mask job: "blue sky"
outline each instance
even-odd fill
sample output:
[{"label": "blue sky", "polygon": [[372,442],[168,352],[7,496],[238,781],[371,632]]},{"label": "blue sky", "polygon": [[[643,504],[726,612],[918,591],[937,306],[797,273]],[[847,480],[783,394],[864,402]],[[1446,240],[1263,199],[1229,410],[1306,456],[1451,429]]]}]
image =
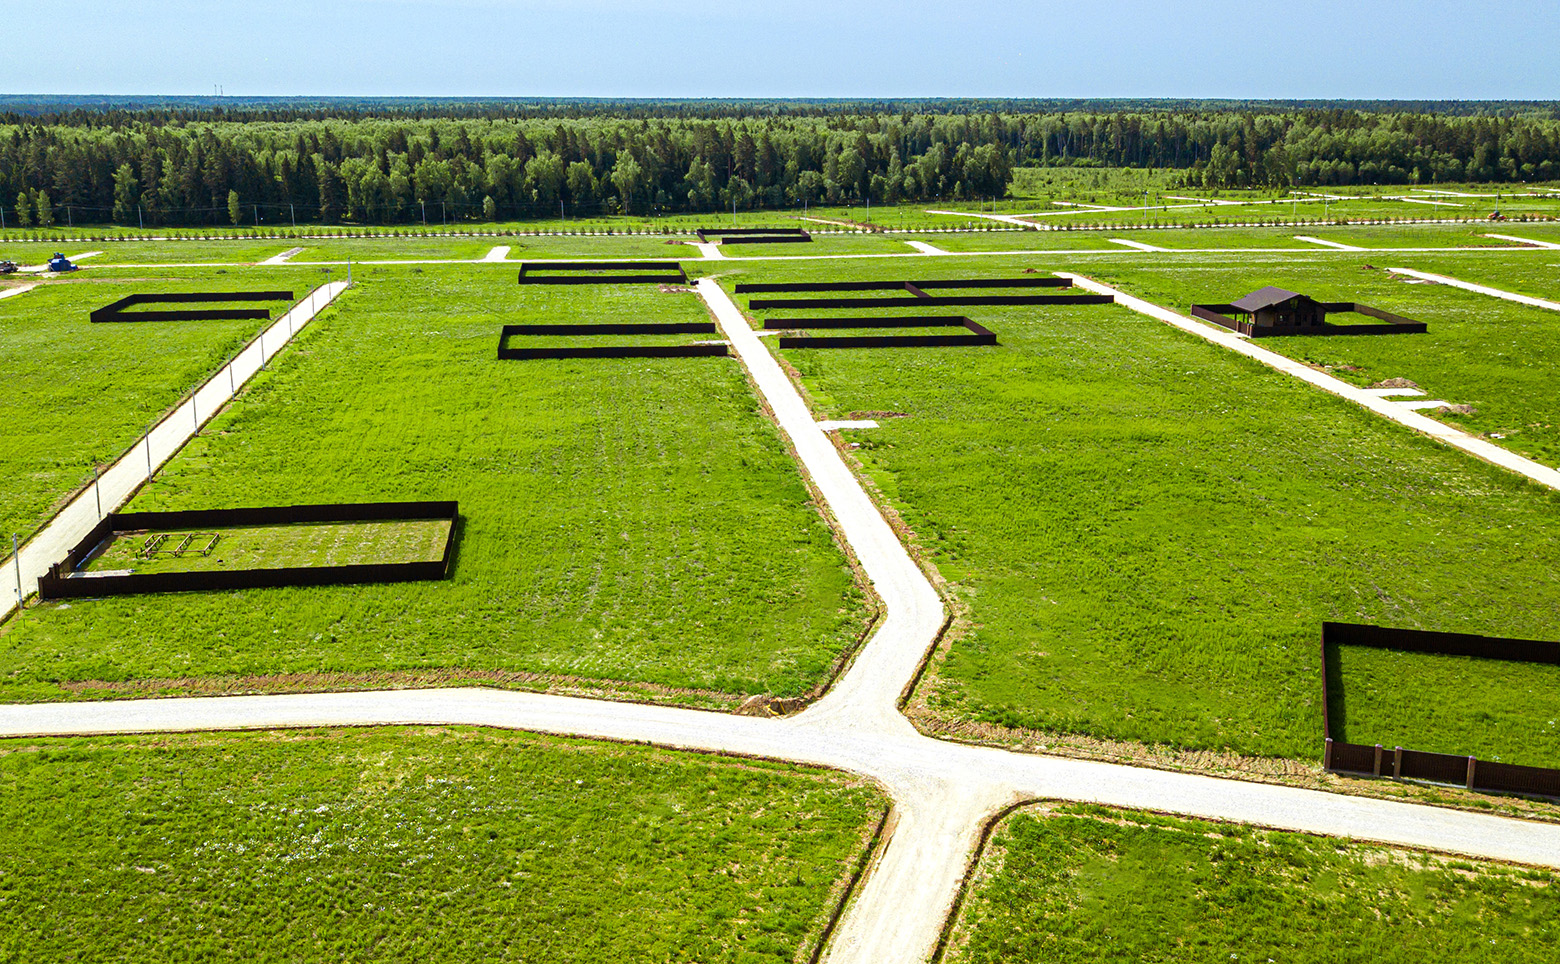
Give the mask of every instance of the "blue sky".
[{"label": "blue sky", "polygon": [[640,0],[266,0],[244,3],[126,0],[112,4],[88,0],[59,6],[24,4],[11,10],[12,27],[0,56],[0,93],[209,94],[217,83],[230,95],[582,96],[627,97],[1192,97],[1454,99],[1560,99],[1560,3],[1340,2],[1081,0],[1076,2],[776,0]]}]

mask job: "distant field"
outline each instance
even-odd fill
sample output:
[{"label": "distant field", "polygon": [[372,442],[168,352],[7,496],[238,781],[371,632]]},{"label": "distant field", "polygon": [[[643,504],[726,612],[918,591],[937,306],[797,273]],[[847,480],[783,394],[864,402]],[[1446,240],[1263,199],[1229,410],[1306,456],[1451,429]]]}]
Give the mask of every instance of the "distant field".
[{"label": "distant field", "polygon": [[129,681],[169,677],[458,670],[541,673],[738,693],[799,694],[822,682],[864,627],[865,604],[772,423],[765,420],[734,358],[499,361],[494,357],[503,323],[710,320],[695,294],[661,292],[656,285],[519,286],[511,276],[464,267],[363,267],[355,289],[326,323],[314,326],[131,503],[131,510],[450,498],[461,503],[462,527],[451,579],[435,582],[127,597],[34,606],[0,630],[0,699],[70,696],[75,681]]},{"label": "distant field", "polygon": [[1460,276],[1464,265],[1482,265],[1484,282],[1506,288],[1505,278],[1544,278],[1551,270],[1544,262],[1559,260],[1541,253],[1507,254],[1498,262],[1482,256],[1466,255],[1455,261],[1430,261],[1416,255],[1382,255],[1365,252],[1343,257],[1190,266],[1170,261],[1093,264],[1086,272],[1146,299],[1185,312],[1193,302],[1224,302],[1266,285],[1277,285],[1327,301],[1358,301],[1428,323],[1427,334],[1368,337],[1299,337],[1262,339],[1262,346],[1328,369],[1345,380],[1361,386],[1396,377],[1411,379],[1433,398],[1473,406],[1474,413],[1428,412],[1547,465],[1560,464],[1560,398],[1554,390],[1554,372],[1560,365],[1560,314],[1441,285],[1410,284],[1364,265],[1421,268]]},{"label": "distant field", "polygon": [[[9,555],[10,534],[29,535],[75,489],[92,478],[93,464],[111,462],[189,391],[268,324],[261,321],[188,321],[91,324],[89,312],[133,292],[237,290],[253,287],[253,278],[202,270],[184,272],[179,278],[141,279],[124,272],[84,272],[0,301],[0,423],[7,427],[0,435],[0,536]],[[300,298],[317,282],[302,271],[282,271],[266,276],[266,287],[289,288]],[[277,301],[268,305],[274,318],[291,306]]]},{"label": "distant field", "polygon": [[[1560,631],[1560,600],[1551,573],[1560,554],[1559,496],[1430,442],[1339,400],[1120,308],[959,309],[998,333],[999,348],[783,351],[800,372],[821,418],[865,412],[901,412],[878,429],[846,432],[870,477],[968,608],[968,624],[920,694],[938,713],[990,722],[1189,747],[1227,747],[1250,754],[1316,758],[1321,732],[1318,624],[1334,619],[1545,638]],[[882,265],[774,267],[730,281],[882,277]],[[965,265],[933,262],[939,276],[1013,274],[998,258]]]},{"label": "distant field", "polygon": [[1560,955],[1560,898],[1554,873],[1267,830],[1083,806],[1024,810],[1005,819],[993,835],[955,921],[944,960],[961,964],[1019,964],[1151,961],[1175,964],[1215,961],[1278,961],[1307,964],[1353,960],[1408,964],[1431,960],[1467,962],[1548,962]]},{"label": "distant field", "polygon": [[257,241],[160,241],[36,242],[20,243],[0,241],[0,259],[8,259],[23,264],[44,264],[56,252],[70,256],[92,250],[101,251],[98,255],[81,261],[80,265],[96,274],[97,266],[119,264],[196,263],[250,263],[266,259],[297,246],[299,242]]},{"label": "distant field", "polygon": [[473,960],[779,962],[807,959],[887,803],[872,786],[827,771],[476,729],[367,729],[60,740],[7,740],[0,747],[0,881],[0,957],[19,960]]},{"label": "distant field", "polygon": [[915,236],[915,240],[921,240],[941,249],[953,252],[1050,250],[1122,250],[1121,246],[1111,244],[1104,233],[1064,231],[1025,231],[979,232]]}]

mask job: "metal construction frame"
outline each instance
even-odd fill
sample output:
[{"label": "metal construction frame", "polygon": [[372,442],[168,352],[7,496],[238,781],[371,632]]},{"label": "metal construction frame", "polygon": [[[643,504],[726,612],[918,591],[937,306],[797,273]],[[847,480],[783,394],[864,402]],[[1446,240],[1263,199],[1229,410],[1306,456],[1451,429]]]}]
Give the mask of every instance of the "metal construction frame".
[{"label": "metal construction frame", "polygon": [[133,294],[90,312],[89,319],[94,323],[159,321],[178,320],[229,320],[270,319],[270,309],[216,309],[162,310],[130,312],[125,309],[141,304],[159,304],[282,301],[293,301],[292,291],[247,291],[241,292],[207,293]]},{"label": "metal construction frame", "polygon": [[[1339,674],[1335,647],[1345,645],[1438,655],[1453,655],[1501,661],[1560,665],[1560,643],[1464,634],[1398,629],[1360,624],[1323,622],[1321,638],[1324,739],[1324,770],[1376,777],[1384,776],[1464,785],[1468,790],[1560,796],[1560,769],[1525,766],[1476,759],[1475,757],[1343,742],[1333,737],[1330,680]],[[1412,694],[1412,680],[1405,680],[1404,691]]]},{"label": "metal construction frame", "polygon": [[[452,560],[458,517],[457,501],[425,501],[302,505],[273,507],[110,513],[38,580],[39,599],[94,597],[131,594],[432,580],[445,578]],[[447,520],[451,523],[441,560],[353,565],[82,576],[72,574],[107,539],[118,532],[154,529],[208,529],[324,522],[406,521],[425,519]]]}]

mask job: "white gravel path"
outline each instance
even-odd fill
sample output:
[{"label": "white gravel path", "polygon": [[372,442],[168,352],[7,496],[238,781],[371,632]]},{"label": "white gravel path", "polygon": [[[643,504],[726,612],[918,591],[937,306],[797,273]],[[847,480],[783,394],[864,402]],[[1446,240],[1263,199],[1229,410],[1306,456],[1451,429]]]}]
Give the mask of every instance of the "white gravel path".
[{"label": "white gravel path", "polygon": [[913,248],[920,253],[928,255],[947,255],[952,253],[926,242],[917,240],[905,240],[904,243]]},{"label": "white gravel path", "polygon": [[[942,602],[834,448],[796,390],[731,299],[712,279],[696,286],[795,449],[885,605],[885,617],[842,679],[817,703],[790,719],[764,719],[676,708],[476,688],[0,706],[0,734],[18,736],[342,725],[435,724],[491,726],[764,757],[840,768],[879,780],[895,802],[895,823],[877,866],[866,878],[831,939],[826,959],[837,964],[910,964],[930,958],[984,826],[1007,806],[1027,799],[1063,799],[1164,811],[1560,868],[1560,826],[1410,804],[1087,761],[1070,760],[943,742],[918,734],[896,708],[940,630],[944,615]],[[1202,325],[1121,295],[1123,303],[1208,338]],[[1289,361],[1268,353],[1232,336],[1228,347],[1269,363]],[[1116,294],[1110,288],[1073,276],[1079,287]],[[1397,406],[1363,394],[1375,406]]]},{"label": "white gravel path", "polygon": [[262,266],[275,266],[284,265],[293,257],[307,249],[303,247],[294,247],[257,263]]},{"label": "white gravel path", "polygon": [[1556,311],[1560,311],[1560,303],[1519,294],[1491,287],[1480,285],[1443,275],[1403,268],[1386,268],[1387,271],[1458,288],[1530,306]]},{"label": "white gravel path", "polygon": [[1293,237],[1298,240],[1323,246],[1337,250],[1348,251],[1365,251],[1369,249],[1340,242],[1328,240],[1306,235],[1297,235]]},{"label": "white gravel path", "polygon": [[487,252],[482,261],[487,263],[496,262],[502,262],[506,261],[511,250],[511,246],[495,246]]},{"label": "white gravel path", "polygon": [[1398,423],[1552,488],[1560,490],[1560,471],[1537,463],[1447,424],[1418,414],[1393,401],[1351,385],[1299,362],[1259,346],[1250,340],[1229,330],[1200,322],[1189,317],[1124,293],[1111,287],[1076,274],[1057,271],[1058,276],[1071,278],[1077,287],[1096,293],[1114,295],[1117,303],[1250,358],[1344,398]]},{"label": "white gravel path", "polygon": [[1166,252],[1168,249],[1162,247],[1127,239],[1115,238],[1108,238],[1108,242],[1141,251],[1150,252]]},{"label": "white gravel path", "polygon": [[1552,242],[1494,233],[1487,233],[1483,237],[1525,245],[1554,250],[1560,250],[1560,244]]},{"label": "white gravel path", "polygon": [[[102,474],[96,486],[90,486],[68,503],[54,518],[19,547],[22,599],[37,592],[37,579],[63,556],[99,522],[99,506],[105,514],[124,504],[154,470],[169,460],[224,403],[301,329],[348,286],[343,282],[332,282],[314,290],[200,386],[181,405],[155,425]],[[8,555],[0,563],[0,584],[6,587],[0,598],[0,619],[4,619],[17,606],[17,558]]]},{"label": "white gravel path", "polygon": [[711,260],[720,259],[725,259],[725,255],[718,244],[711,242],[695,242],[694,246],[700,251],[702,258]]},{"label": "white gravel path", "polygon": [[39,286],[38,282],[8,288],[0,289],[0,299],[4,299],[21,295]]}]

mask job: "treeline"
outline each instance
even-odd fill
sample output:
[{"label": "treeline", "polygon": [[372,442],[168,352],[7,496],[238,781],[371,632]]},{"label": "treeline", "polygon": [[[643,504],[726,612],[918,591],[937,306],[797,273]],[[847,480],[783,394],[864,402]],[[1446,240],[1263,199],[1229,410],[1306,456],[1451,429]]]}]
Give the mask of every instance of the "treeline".
[{"label": "treeline", "polygon": [[46,226],[57,223],[194,224],[308,221],[380,223],[786,208],[816,203],[926,201],[1004,196],[1018,165],[1085,165],[1181,169],[1186,184],[1207,187],[1535,181],[1560,179],[1560,123],[1548,112],[1466,115],[1325,109],[1264,112],[1241,110],[1006,112],[882,112],[778,111],[745,117],[630,116],[580,109],[581,116],[420,118],[391,113],[325,117],[271,110],[243,121],[216,112],[78,111],[39,123],[16,116],[0,127],[0,214],[9,226]]}]

